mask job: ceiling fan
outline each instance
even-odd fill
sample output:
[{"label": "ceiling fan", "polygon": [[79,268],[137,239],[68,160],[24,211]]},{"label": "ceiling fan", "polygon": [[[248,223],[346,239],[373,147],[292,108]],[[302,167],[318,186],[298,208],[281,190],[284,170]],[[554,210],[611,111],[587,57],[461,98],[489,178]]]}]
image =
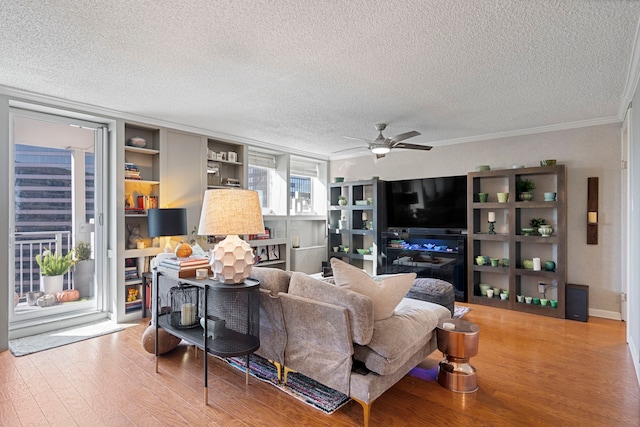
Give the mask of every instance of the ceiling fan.
[{"label": "ceiling fan", "polygon": [[[420,150],[430,150],[434,147],[424,145],[412,144],[401,142],[408,139],[422,134],[416,131],[412,131],[404,133],[388,138],[382,135],[382,131],[386,129],[386,124],[382,123],[375,125],[375,128],[379,133],[378,137],[372,141],[365,139],[345,136],[346,139],[350,139],[364,141],[368,143],[367,148],[376,155],[377,158],[381,158],[391,151],[391,149],[398,148]],[[353,148],[337,151],[340,152],[354,149]]]}]

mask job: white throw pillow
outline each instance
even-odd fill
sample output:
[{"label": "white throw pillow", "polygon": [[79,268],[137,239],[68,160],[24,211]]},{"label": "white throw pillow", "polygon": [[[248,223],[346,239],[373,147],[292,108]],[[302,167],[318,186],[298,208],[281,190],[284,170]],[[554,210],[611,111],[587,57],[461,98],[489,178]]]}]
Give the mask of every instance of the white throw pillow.
[{"label": "white throw pillow", "polygon": [[373,301],[374,321],[386,319],[392,316],[396,307],[412,286],[416,277],[416,273],[400,274],[386,277],[380,281],[376,281],[364,271],[337,258],[331,258],[331,265],[336,286],[342,286],[369,297]]}]

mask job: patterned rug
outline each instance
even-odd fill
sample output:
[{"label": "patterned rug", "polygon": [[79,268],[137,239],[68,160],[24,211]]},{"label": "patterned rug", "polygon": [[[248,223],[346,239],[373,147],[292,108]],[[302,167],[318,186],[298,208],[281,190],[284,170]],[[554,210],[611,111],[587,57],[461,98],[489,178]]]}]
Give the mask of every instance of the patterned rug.
[{"label": "patterned rug", "polygon": [[[262,357],[255,355],[250,355],[250,375],[258,379],[266,382],[276,387],[280,390],[325,413],[331,414],[350,401],[349,397],[335,390],[325,386],[301,374],[292,372],[288,374],[287,386],[277,383],[277,374],[275,366]],[[232,366],[239,370],[246,372],[246,356],[223,359]]]},{"label": "patterned rug", "polygon": [[455,304],[454,311],[454,318],[460,318],[470,311],[470,309],[471,308],[462,306],[456,305]]}]

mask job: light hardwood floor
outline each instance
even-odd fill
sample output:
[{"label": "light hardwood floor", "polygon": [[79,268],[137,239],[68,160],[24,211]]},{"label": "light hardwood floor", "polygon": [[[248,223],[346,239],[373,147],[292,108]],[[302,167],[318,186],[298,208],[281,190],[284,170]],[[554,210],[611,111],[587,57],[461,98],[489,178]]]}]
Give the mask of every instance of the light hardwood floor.
[{"label": "light hardwood floor", "polygon": [[[141,336],[147,324],[148,319],[123,331],[35,354],[16,358],[8,351],[0,353],[0,426],[263,426],[283,425],[318,426],[357,426],[362,424],[362,408],[352,401],[332,415],[326,415],[253,378],[247,387],[243,374],[215,358],[210,358],[209,405],[203,406],[202,353],[195,359],[193,347],[183,346],[160,358],[160,373],[154,373],[154,357],[141,347]],[[447,426],[640,426],[640,391],[625,337],[624,322],[592,318],[586,323],[555,319],[470,304],[471,310],[464,318],[481,325],[479,353],[471,362],[477,368],[479,391],[461,395],[444,389],[435,381],[406,376],[372,405],[371,426],[420,426],[429,424]],[[442,355],[436,352],[421,366],[432,373]]]}]

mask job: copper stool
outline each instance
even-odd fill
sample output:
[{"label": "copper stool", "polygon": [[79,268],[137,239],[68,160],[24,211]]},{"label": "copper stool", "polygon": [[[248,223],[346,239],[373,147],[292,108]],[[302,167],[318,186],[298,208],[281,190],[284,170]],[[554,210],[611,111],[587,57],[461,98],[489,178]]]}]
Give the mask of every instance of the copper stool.
[{"label": "copper stool", "polygon": [[438,349],[444,354],[445,359],[439,363],[438,381],[440,385],[454,392],[466,393],[475,392],[478,388],[476,374],[476,369],[469,363],[469,359],[478,354],[479,326],[473,323],[459,319],[451,319],[439,323],[436,329]]}]

